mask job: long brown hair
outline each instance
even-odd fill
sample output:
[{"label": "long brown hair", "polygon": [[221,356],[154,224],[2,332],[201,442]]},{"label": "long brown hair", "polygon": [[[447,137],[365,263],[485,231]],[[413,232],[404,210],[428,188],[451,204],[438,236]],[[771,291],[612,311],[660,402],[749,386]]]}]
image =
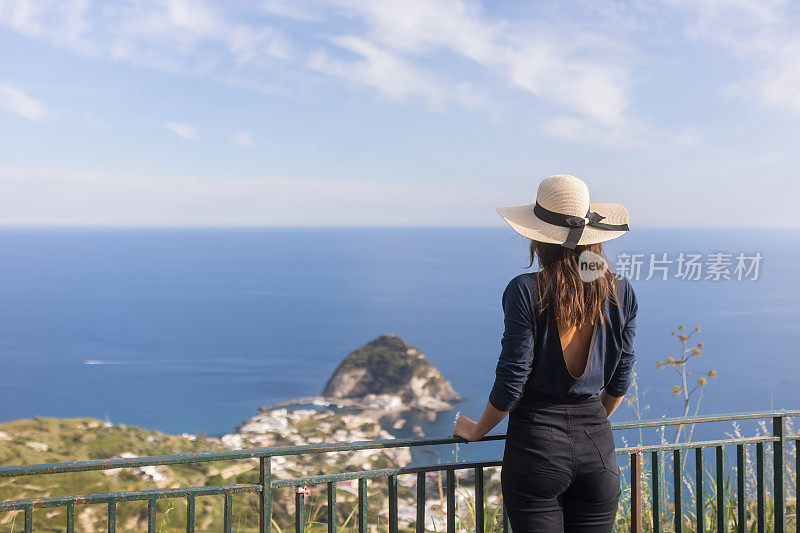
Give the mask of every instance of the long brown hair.
[{"label": "long brown hair", "polygon": [[549,306],[553,310],[557,323],[569,326],[579,326],[592,321],[599,313],[601,324],[604,324],[604,311],[610,302],[619,305],[616,289],[615,277],[610,268],[610,263],[606,260],[607,267],[602,275],[597,279],[585,282],[581,279],[579,271],[579,255],[587,250],[605,259],[602,243],[576,246],[574,250],[559,245],[540,242],[532,240],[530,246],[530,268],[537,257],[540,268],[536,285],[537,295],[536,308],[537,314],[543,313]]}]

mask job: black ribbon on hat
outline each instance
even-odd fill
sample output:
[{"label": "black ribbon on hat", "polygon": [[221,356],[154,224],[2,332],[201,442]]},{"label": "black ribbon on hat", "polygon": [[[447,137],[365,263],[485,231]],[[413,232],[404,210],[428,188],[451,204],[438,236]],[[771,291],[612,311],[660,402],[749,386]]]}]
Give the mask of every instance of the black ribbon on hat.
[{"label": "black ribbon on hat", "polygon": [[581,238],[584,229],[586,225],[601,229],[616,231],[629,231],[628,224],[612,224],[601,222],[605,217],[595,212],[589,210],[585,217],[573,216],[563,214],[551,211],[543,207],[537,202],[534,206],[534,214],[541,220],[553,225],[570,228],[568,235],[562,246],[573,250]]}]

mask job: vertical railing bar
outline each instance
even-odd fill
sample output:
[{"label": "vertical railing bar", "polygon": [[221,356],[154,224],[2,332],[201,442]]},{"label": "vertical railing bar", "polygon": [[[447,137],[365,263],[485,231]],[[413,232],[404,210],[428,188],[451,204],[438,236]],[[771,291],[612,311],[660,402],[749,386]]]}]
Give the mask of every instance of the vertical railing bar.
[{"label": "vertical railing bar", "polygon": [[224,533],[231,533],[232,511],[232,493],[226,492],[224,496]]},{"label": "vertical railing bar", "polygon": [[389,533],[398,533],[398,480],[397,475],[393,474],[388,476],[389,508]]},{"label": "vertical railing bar", "polygon": [[652,503],[653,507],[652,526],[653,533],[661,533],[662,529],[661,518],[661,510],[660,499],[663,488],[661,482],[662,463],[660,451],[653,451],[651,454],[651,469],[652,491]]},{"label": "vertical railing bar", "polygon": [[416,533],[424,533],[425,529],[426,493],[425,487],[426,479],[426,472],[419,472],[417,475],[417,487]]},{"label": "vertical railing bar", "polygon": [[358,480],[358,515],[359,513],[358,522],[358,529],[359,533],[367,533],[367,512],[368,508],[367,493],[367,479],[361,476]]},{"label": "vertical railing bar", "polygon": [[304,533],[305,528],[304,505],[305,495],[301,487],[297,487],[295,493],[295,533]]},{"label": "vertical railing bar", "polygon": [[148,533],[156,533],[156,522],[157,500],[154,498],[150,498],[148,501]]},{"label": "vertical railing bar", "polygon": [[640,452],[634,452],[630,454],[631,476],[631,529],[632,533],[641,533],[642,529],[641,517],[642,489],[641,485],[642,455]]},{"label": "vertical railing bar", "polygon": [[796,439],[795,442],[795,510],[795,518],[796,530],[800,530],[800,439]]},{"label": "vertical railing bar", "polygon": [[30,506],[26,506],[24,509],[24,529],[25,533],[31,533],[32,531],[33,508]]},{"label": "vertical railing bar", "polygon": [[449,467],[446,471],[446,495],[447,517],[447,522],[446,529],[447,533],[455,533],[455,470]]},{"label": "vertical railing bar", "polygon": [[727,531],[726,524],[726,519],[724,493],[725,488],[724,471],[724,446],[716,446],[716,489],[717,511],[717,532]]},{"label": "vertical railing bar", "polygon": [[696,513],[697,533],[705,533],[705,528],[704,483],[704,448],[700,447],[695,448],[696,478]]},{"label": "vertical railing bar", "polygon": [[[660,451],[659,453],[660,457],[659,463],[660,469],[658,473],[659,477],[659,484],[661,488],[661,493],[659,505],[662,513],[666,512],[668,505],[668,489],[666,473],[667,462],[663,460],[664,453]],[[663,529],[663,521],[662,523],[661,529]]]},{"label": "vertical railing bar", "polygon": [[764,465],[765,461],[764,456],[764,444],[760,441],[757,445],[756,471],[757,477],[757,529],[758,533],[764,533],[766,529],[765,504],[765,478]]},{"label": "vertical railing bar", "polygon": [[187,495],[187,510],[186,533],[194,533],[195,527],[195,506],[196,502],[194,493]]},{"label": "vertical railing bar", "polygon": [[474,468],[475,487],[474,485],[475,511],[475,530],[480,533],[483,533],[485,529],[484,505],[484,476],[483,467],[478,466]]},{"label": "vertical railing bar", "polygon": [[773,416],[773,436],[779,439],[772,443],[773,457],[773,480],[774,502],[774,533],[784,533],[785,527],[785,510],[784,469],[785,420],[783,415]]},{"label": "vertical railing bar", "polygon": [[74,524],[75,506],[75,502],[68,502],[66,506],[66,533],[74,533]]},{"label": "vertical railing bar", "polygon": [[116,501],[108,502],[107,509],[107,533],[115,533],[116,529]]},{"label": "vertical railing bar", "polygon": [[503,517],[503,533],[510,533],[511,531],[510,521],[505,503],[503,503],[502,511]]},{"label": "vertical railing bar", "polygon": [[265,533],[271,532],[271,457],[260,457],[259,464],[259,483],[261,488],[259,496],[259,533]]},{"label": "vertical railing bar", "polygon": [[327,482],[327,509],[328,531],[330,533],[336,533],[337,529],[337,512],[336,508],[337,504],[336,495],[336,482]]},{"label": "vertical railing bar", "polygon": [[681,452],[678,448],[673,451],[673,460],[674,504],[674,529],[675,533],[682,533],[683,529],[682,504],[682,493],[683,489],[681,476],[682,472],[681,459]]},{"label": "vertical railing bar", "polygon": [[737,447],[737,523],[737,533],[745,533],[747,529],[746,518],[746,497],[745,474],[745,449],[743,444],[739,444]]}]

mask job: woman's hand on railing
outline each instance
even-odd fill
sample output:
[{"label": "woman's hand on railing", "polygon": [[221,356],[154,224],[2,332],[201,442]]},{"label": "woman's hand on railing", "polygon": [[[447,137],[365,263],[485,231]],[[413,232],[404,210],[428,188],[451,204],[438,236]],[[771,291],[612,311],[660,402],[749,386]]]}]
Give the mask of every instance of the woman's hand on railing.
[{"label": "woman's hand on railing", "polygon": [[480,440],[500,422],[509,413],[507,412],[498,410],[489,400],[479,421],[475,422],[467,417],[461,416],[456,419],[454,431],[454,436],[463,438],[469,442]]},{"label": "woman's hand on railing", "polygon": [[456,421],[453,436],[462,438],[469,442],[481,439],[475,436],[475,429],[478,423],[465,416],[459,416]]}]

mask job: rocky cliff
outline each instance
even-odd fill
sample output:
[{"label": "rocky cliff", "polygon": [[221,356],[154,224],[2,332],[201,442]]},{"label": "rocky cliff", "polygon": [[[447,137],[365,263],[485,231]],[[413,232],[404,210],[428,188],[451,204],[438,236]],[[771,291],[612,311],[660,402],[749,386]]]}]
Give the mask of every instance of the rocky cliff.
[{"label": "rocky cliff", "polygon": [[349,354],[338,367],[326,385],[323,395],[329,398],[359,398],[371,395],[398,398],[403,408],[439,411],[453,409],[449,402],[462,400],[450,383],[427,359],[424,355],[395,335],[387,334],[372,341]]}]

